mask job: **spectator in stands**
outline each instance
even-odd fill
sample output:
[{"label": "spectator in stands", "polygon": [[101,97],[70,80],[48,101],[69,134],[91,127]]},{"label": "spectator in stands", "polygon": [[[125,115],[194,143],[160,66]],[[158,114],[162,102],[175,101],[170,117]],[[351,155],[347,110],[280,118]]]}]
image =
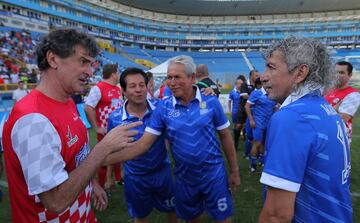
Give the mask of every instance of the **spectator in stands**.
[{"label": "spectator in stands", "polygon": [[147,87],[148,91],[147,98],[152,99],[150,98],[154,98],[154,92],[155,84],[153,76],[153,72],[152,74],[149,70],[148,72],[146,72],[148,82]]},{"label": "spectator in stands", "polygon": [[14,72],[15,71],[11,70],[10,79],[11,77],[11,82],[12,84],[16,84],[22,79],[19,79],[19,74]]},{"label": "spectator in stands", "polygon": [[34,84],[38,82],[38,78],[37,77],[38,73],[37,73],[36,69],[32,68],[34,69],[31,69],[31,72],[29,76],[30,76],[29,79],[28,83],[29,82],[30,83],[34,83]]},{"label": "spectator in stands", "polygon": [[[86,99],[85,104],[85,109],[86,116],[89,122],[97,135],[97,141],[100,142],[107,132],[107,128],[108,118],[112,111],[121,106],[123,102],[121,90],[117,85],[119,83],[120,75],[118,72],[118,64],[106,64],[103,68],[103,75],[102,73],[103,80],[91,88],[90,92]],[[111,190],[115,189],[113,181],[107,183],[106,180],[114,178],[112,177],[114,168],[113,166],[103,166],[99,169],[98,176],[99,184],[104,188],[106,183],[106,189],[110,188]],[[122,183],[120,171],[120,163],[115,166],[117,180]]]},{"label": "spectator in stands", "polygon": [[350,190],[350,151],[345,126],[341,118],[333,108],[322,96],[322,90],[327,90],[333,87],[337,78],[331,58],[325,45],[317,40],[304,38],[288,37],[274,44],[265,52],[266,64],[266,69],[263,75],[263,87],[268,90],[269,98],[282,104],[279,110],[272,117],[268,126],[265,149],[266,153],[265,165],[260,181],[267,186],[267,194],[265,203],[259,218],[259,223],[278,222],[330,222],[335,221],[352,222],[353,211]]},{"label": "spectator in stands", "polygon": [[325,95],[325,99],[329,102],[342,118],[348,131],[349,143],[351,142],[352,126],[352,120],[355,115],[360,104],[360,94],[358,90],[349,86],[349,81],[352,76],[353,67],[351,63],[345,61],[341,61],[336,63],[336,71],[339,77],[339,80],[336,88]]},{"label": "spectator in stands", "polygon": [[220,94],[220,91],[217,84],[212,81],[209,76],[208,67],[204,64],[199,64],[196,69],[196,78],[198,82],[196,84],[200,90],[211,87],[217,96],[218,98]]},{"label": "spectator in stands", "polygon": [[106,194],[96,181],[92,180],[94,175],[103,162],[106,156],[128,145],[136,133],[128,130],[141,124],[141,122],[115,128],[105,136],[103,140],[90,151],[87,130],[80,118],[74,103],[69,97],[73,93],[82,91],[86,85],[86,80],[91,74],[91,64],[98,52],[97,43],[93,38],[74,29],[59,29],[51,32],[43,38],[37,48],[38,66],[42,74],[42,79],[37,88],[15,105],[4,127],[3,134],[4,157],[9,188],[12,222],[96,222],[90,203],[91,196],[93,195],[95,209],[104,210],[108,204]]},{"label": "spectator in stands", "polygon": [[233,134],[235,145],[235,149],[238,150],[239,141],[240,135],[239,125],[237,117],[239,100],[240,100],[240,90],[242,83],[243,85],[243,80],[239,78],[235,80],[235,88],[230,91],[229,96],[228,107],[231,114],[233,125]]},{"label": "spectator in stands", "polygon": [[26,89],[25,84],[22,80],[18,81],[18,87],[17,89],[13,91],[13,96],[12,96],[14,103],[14,104],[18,102],[30,92]]}]

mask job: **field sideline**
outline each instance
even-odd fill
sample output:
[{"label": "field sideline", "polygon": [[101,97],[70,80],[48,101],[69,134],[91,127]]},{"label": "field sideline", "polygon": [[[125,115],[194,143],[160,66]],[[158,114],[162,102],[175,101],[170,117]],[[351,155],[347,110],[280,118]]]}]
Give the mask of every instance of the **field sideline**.
[{"label": "field sideline", "polygon": [[[235,213],[233,218],[233,222],[240,223],[249,223],[256,222],[262,206],[263,200],[263,187],[259,182],[260,174],[250,175],[247,168],[249,162],[241,157],[242,147],[238,153],[238,159],[240,163],[241,186],[240,191],[236,194],[234,199]],[[351,161],[352,167],[351,182],[353,198],[354,222],[360,222],[360,116],[359,112],[354,119],[353,129],[353,140],[351,148]],[[98,222],[106,223],[125,222],[133,222],[127,215],[127,210],[123,196],[123,189],[121,186],[117,186],[118,192],[112,193],[109,199],[109,206],[107,210],[103,212],[97,212],[96,215],[98,219]],[[3,200],[0,204],[0,222],[5,223],[10,222],[10,211],[8,195],[7,196],[8,191],[6,185],[6,179],[4,175],[0,181],[0,185],[3,186],[5,195]],[[166,216],[155,211],[150,215],[150,221],[154,223],[161,223],[166,222]],[[95,141],[94,131],[90,130],[91,145],[94,145]],[[205,216],[205,222],[211,222],[209,218]]]}]

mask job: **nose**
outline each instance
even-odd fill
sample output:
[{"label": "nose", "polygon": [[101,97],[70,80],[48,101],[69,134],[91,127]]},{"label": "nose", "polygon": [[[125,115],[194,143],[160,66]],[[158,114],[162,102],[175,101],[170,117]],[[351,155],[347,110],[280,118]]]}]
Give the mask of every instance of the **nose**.
[{"label": "nose", "polygon": [[266,68],[262,76],[261,77],[261,81],[266,83],[267,82],[269,81],[270,76],[270,72],[268,68]]},{"label": "nose", "polygon": [[93,75],[93,73],[91,65],[89,65],[86,70],[85,73],[90,77],[94,76]]}]

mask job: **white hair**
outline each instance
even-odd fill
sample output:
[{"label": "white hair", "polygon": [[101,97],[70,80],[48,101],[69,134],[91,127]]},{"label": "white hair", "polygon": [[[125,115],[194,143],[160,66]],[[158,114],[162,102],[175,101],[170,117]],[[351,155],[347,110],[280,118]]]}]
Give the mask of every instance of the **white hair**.
[{"label": "white hair", "polygon": [[196,66],[192,57],[184,55],[178,55],[180,56],[176,56],[170,59],[169,59],[168,63],[168,67],[173,64],[180,64],[184,65],[185,69],[185,72],[187,76],[191,76],[191,75],[195,74],[196,70]]}]

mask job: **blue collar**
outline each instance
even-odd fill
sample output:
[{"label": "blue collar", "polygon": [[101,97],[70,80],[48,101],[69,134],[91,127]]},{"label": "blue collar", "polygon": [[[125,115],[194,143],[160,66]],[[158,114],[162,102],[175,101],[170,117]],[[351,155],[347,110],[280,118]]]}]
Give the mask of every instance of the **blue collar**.
[{"label": "blue collar", "polygon": [[[201,93],[199,89],[196,85],[193,85],[193,88],[196,88],[196,92],[195,99],[199,101],[200,104],[202,102]],[[174,108],[176,104],[181,104],[179,100],[174,97],[176,96],[171,96],[172,98],[172,103]]]}]

